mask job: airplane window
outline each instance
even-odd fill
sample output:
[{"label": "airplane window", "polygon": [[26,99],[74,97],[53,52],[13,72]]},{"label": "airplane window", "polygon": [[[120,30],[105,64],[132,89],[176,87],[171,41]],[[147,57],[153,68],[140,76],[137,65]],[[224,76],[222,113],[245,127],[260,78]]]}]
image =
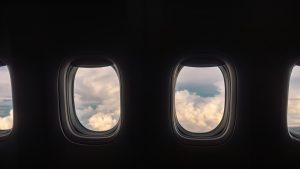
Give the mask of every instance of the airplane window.
[{"label": "airplane window", "polygon": [[288,102],[287,121],[288,127],[291,135],[298,137],[300,136],[300,66],[295,66],[292,71],[290,79],[289,91]]},{"label": "airplane window", "polygon": [[181,127],[185,130],[189,132],[196,133],[206,133],[211,131],[215,129],[220,123],[222,119],[224,114],[225,100],[225,84],[223,75],[219,67],[193,67],[183,66],[179,72],[177,78],[175,89],[175,106],[176,118]]},{"label": "airplane window", "polygon": [[81,125],[90,130],[95,131],[106,131],[110,130],[116,126],[120,118],[120,87],[118,75],[112,66],[104,66],[106,67],[86,68],[79,67],[75,75],[74,84],[74,103],[76,115]]},{"label": "airplane window", "polygon": [[116,63],[107,58],[91,56],[83,57],[78,57],[70,58],[61,65],[59,77],[59,86],[60,120],[62,129],[67,139],[73,142],[83,144],[104,144],[113,140],[117,135],[120,129],[122,119],[121,118],[121,99],[122,86],[121,79],[121,74]]},{"label": "airplane window", "polygon": [[3,135],[3,132],[6,133],[12,129],[13,123],[13,111],[12,94],[11,83],[9,71],[7,66],[0,66],[0,133],[1,131]]}]

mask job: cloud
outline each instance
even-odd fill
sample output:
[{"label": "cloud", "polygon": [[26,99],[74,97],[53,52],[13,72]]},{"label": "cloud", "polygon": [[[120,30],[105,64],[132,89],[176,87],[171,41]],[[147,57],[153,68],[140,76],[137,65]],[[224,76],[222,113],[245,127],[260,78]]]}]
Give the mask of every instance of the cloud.
[{"label": "cloud", "polygon": [[98,112],[89,118],[88,121],[89,126],[95,130],[101,131],[105,131],[110,129],[119,121],[111,115],[107,115],[106,113]]},{"label": "cloud", "polygon": [[0,117],[0,130],[7,130],[12,128],[13,122],[13,110],[11,109],[8,116]]},{"label": "cloud", "polygon": [[116,125],[119,120],[120,112],[120,89],[119,80],[117,75],[115,71],[112,67],[103,67],[101,68],[79,68],[76,74],[74,86],[74,99],[76,111],[79,120],[86,128],[97,131],[105,131],[110,129]]},{"label": "cloud", "polygon": [[175,99],[176,111],[177,118],[181,126],[187,130],[193,132],[201,133],[210,131],[214,129],[220,122],[223,116],[224,110],[224,105],[225,101],[224,90],[219,85],[218,88],[221,93],[213,97],[202,97],[195,93],[191,93],[187,90],[176,91],[175,95]]},{"label": "cloud", "polygon": [[[179,74],[177,80],[177,85],[180,84],[181,88],[177,87],[177,90],[175,94],[175,106],[177,119],[180,125],[185,129],[189,131],[197,133],[201,133],[208,132],[216,128],[222,119],[224,113],[225,97],[225,87],[223,77],[221,71],[216,67],[202,68],[184,67]],[[197,92],[195,91],[206,90],[208,89],[202,87],[205,83],[206,86],[210,86],[210,91],[206,91],[211,94],[203,94],[206,92]],[[197,90],[195,90],[194,84],[197,84]],[[190,84],[194,85],[192,89]]]}]

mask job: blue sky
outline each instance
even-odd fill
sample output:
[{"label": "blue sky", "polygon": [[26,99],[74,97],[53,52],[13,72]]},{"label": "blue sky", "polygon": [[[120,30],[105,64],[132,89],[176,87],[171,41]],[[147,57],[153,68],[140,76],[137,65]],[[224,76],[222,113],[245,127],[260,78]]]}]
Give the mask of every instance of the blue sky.
[{"label": "blue sky", "polygon": [[12,128],[13,118],[12,101],[11,82],[9,72],[7,67],[5,66],[1,66],[0,69],[0,111],[0,130],[4,130]]}]

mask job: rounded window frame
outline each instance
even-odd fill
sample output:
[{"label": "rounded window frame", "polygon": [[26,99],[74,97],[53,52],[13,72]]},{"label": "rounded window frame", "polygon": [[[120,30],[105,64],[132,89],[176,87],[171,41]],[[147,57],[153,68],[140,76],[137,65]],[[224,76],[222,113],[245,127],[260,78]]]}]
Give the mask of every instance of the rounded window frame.
[{"label": "rounded window frame", "polygon": [[12,128],[7,130],[0,130],[0,141],[4,141],[8,139],[12,134],[14,130],[15,126],[15,113],[14,104],[15,106],[14,101],[14,79],[12,73],[11,67],[8,62],[3,59],[1,59],[0,62],[0,67],[5,66],[7,66],[8,71],[10,79],[11,90],[12,100],[12,107],[14,111],[13,112],[13,121]]},{"label": "rounded window frame", "polygon": [[[172,73],[171,84],[171,109],[172,127],[176,136],[181,141],[188,144],[205,145],[216,145],[221,144],[225,142],[232,136],[235,124],[236,114],[236,108],[237,86],[236,82],[237,80],[236,72],[235,68],[231,62],[226,58],[215,56],[200,56],[196,57],[186,57],[180,60],[177,63],[173,69]],[[218,125],[212,130],[207,132],[199,133],[189,131],[182,127],[177,119],[176,111],[175,98],[175,89],[178,76],[181,70],[184,66],[195,67],[218,67],[222,73],[224,79],[225,91],[225,98],[224,113],[222,119]]]},{"label": "rounded window frame", "polygon": [[[122,120],[122,99],[123,101],[122,92],[122,76],[119,68],[115,61],[108,57],[96,56],[87,56],[83,57],[76,57],[70,58],[65,62],[61,65],[59,73],[59,93],[60,123],[63,133],[68,140],[74,143],[88,145],[92,145],[103,144],[111,142],[118,134],[121,126]],[[116,125],[112,128],[108,130],[102,131],[96,131],[86,128],[79,120],[76,114],[74,98],[74,82],[77,70],[81,67],[90,68],[104,67],[106,66],[111,66],[115,71],[119,81],[120,89],[120,117]]]}]

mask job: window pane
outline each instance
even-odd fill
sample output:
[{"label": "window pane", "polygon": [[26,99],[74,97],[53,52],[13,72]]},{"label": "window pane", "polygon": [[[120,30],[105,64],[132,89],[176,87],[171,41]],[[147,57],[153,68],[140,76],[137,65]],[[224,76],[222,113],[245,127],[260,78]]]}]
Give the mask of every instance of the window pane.
[{"label": "window pane", "polygon": [[218,67],[188,67],[184,66],[179,73],[176,81],[175,106],[177,119],[180,125],[186,130],[195,133],[203,133],[211,131],[216,128],[221,121],[224,113],[225,97],[225,85],[223,75],[221,71]]},{"label": "window pane", "polygon": [[88,129],[95,131],[106,131],[112,129],[118,123],[120,116],[120,86],[118,76],[112,66],[106,66],[108,67],[90,68],[78,68],[77,72],[75,76],[74,87],[74,100],[76,112],[78,119],[82,125]]},{"label": "window pane", "polygon": [[300,66],[295,66],[292,71],[292,73],[290,79],[289,91],[288,104],[288,114],[287,112],[288,127],[293,130],[293,132],[300,134]]},{"label": "window pane", "polygon": [[8,130],[12,129],[13,123],[13,112],[12,97],[11,82],[9,72],[7,66],[1,66],[0,69],[0,130]]}]

